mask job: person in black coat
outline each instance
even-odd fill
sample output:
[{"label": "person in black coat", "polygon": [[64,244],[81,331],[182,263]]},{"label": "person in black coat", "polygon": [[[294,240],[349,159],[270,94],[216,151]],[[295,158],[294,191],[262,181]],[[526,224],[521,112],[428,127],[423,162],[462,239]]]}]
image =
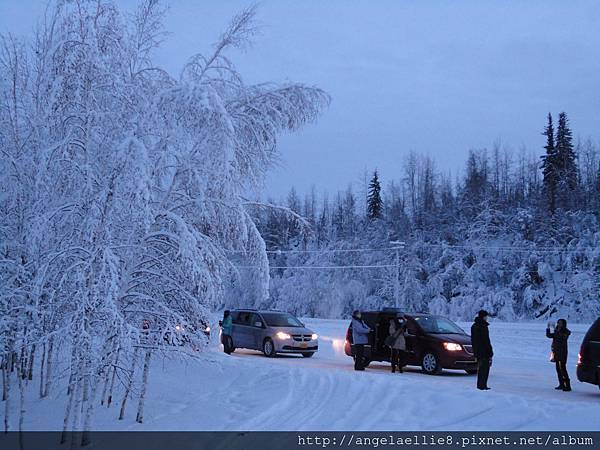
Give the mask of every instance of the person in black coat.
[{"label": "person in black coat", "polygon": [[546,336],[552,340],[552,358],[555,363],[559,384],[555,389],[566,391],[571,391],[570,381],[566,366],[568,355],[568,339],[571,333],[567,327],[567,323],[565,319],[559,319],[553,332],[551,330],[551,324],[548,324],[546,331]]},{"label": "person in black coat", "polygon": [[493,350],[489,336],[488,323],[489,313],[484,310],[480,310],[477,315],[471,328],[471,337],[474,356],[476,357],[478,366],[477,388],[481,390],[489,390],[487,383],[493,355]]}]

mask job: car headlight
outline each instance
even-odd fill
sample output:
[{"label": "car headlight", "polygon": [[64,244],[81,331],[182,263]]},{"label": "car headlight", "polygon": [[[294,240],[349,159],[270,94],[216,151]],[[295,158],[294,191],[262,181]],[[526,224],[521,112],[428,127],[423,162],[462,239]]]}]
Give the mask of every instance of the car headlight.
[{"label": "car headlight", "polygon": [[315,333],[313,333],[311,337],[312,340],[316,340],[318,339],[318,335]]},{"label": "car headlight", "polygon": [[212,330],[211,329],[210,326],[206,326],[205,330],[204,331],[208,333]]},{"label": "car headlight", "polygon": [[462,350],[462,346],[459,344],[447,342],[444,342],[443,345],[446,350],[451,351],[458,351]]},{"label": "car headlight", "polygon": [[183,326],[180,325],[176,325],[175,328],[178,331],[185,331]]},{"label": "car headlight", "polygon": [[291,336],[289,334],[282,332],[278,332],[276,335],[278,338],[283,340],[287,339],[291,339]]}]

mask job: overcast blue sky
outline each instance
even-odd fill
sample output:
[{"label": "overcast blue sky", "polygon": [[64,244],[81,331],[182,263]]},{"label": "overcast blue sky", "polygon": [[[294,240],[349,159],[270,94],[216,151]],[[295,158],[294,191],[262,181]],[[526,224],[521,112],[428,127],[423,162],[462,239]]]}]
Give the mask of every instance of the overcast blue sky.
[{"label": "overcast blue sky", "polygon": [[[403,156],[411,149],[435,157],[439,170],[461,170],[469,148],[490,147],[498,138],[517,151],[523,146],[540,153],[544,142],[541,133],[547,112],[567,111],[576,136],[600,138],[600,2],[594,1],[382,1],[263,0],[259,5],[259,20],[263,29],[251,49],[231,55],[248,82],[293,80],[317,85],[329,92],[334,100],[319,122],[280,140],[282,163],[270,173],[265,185],[266,193],[279,197],[293,184],[303,193],[313,184],[320,190],[336,191],[359,179],[364,169],[379,169],[384,181],[400,177]],[[220,1],[171,0],[165,26],[172,33],[155,57],[175,75],[191,54],[208,49],[236,11],[255,2],[242,0]],[[21,35],[30,33],[46,2],[33,0],[0,0],[0,30]],[[118,2],[130,9],[135,1]]]}]

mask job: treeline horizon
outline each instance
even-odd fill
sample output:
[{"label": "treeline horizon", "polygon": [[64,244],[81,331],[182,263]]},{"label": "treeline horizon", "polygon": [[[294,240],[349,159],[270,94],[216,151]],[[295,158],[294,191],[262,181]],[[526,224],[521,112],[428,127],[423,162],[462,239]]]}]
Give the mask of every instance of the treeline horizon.
[{"label": "treeline horizon", "polygon": [[[546,142],[540,138],[540,151],[522,149],[515,151],[499,139],[494,142],[491,148],[470,149],[462,170],[454,176],[448,171],[438,170],[438,164],[435,158],[412,150],[403,156],[402,173],[383,183],[377,166],[364,172],[359,182],[349,182],[347,187],[331,194],[328,190],[318,191],[314,184],[302,197],[293,185],[284,198],[268,197],[267,203],[284,206],[305,219],[312,227],[301,230],[309,235],[313,232],[319,237],[319,229],[324,223],[328,214],[340,218],[345,215],[352,222],[352,216],[370,227],[375,219],[382,220],[390,225],[389,220],[398,220],[410,229],[425,229],[439,222],[439,218],[451,212],[471,218],[483,207],[501,209],[520,207],[535,208],[538,213],[552,215],[561,211],[587,211],[600,215],[600,145],[592,137],[578,138],[575,144],[569,143],[571,166],[566,174],[559,173],[562,169],[555,167],[553,140],[558,140],[553,131],[551,113],[549,113],[549,124],[540,131],[540,136],[546,136]],[[377,185],[381,212],[375,218],[369,214],[369,192],[374,181]],[[562,113],[568,134],[572,135],[566,114]],[[339,237],[344,235],[344,224],[338,224]],[[293,228],[297,220],[292,217],[289,221]],[[396,228],[397,234],[394,238],[401,238],[401,231]],[[277,247],[280,243],[273,241],[271,245]]]},{"label": "treeline horizon", "polygon": [[[561,112],[556,132],[549,116],[545,128],[541,120],[539,152],[514,152],[497,142],[490,149],[470,150],[462,174],[454,178],[438,169],[434,158],[411,152],[404,157],[402,173],[382,184],[375,167],[358,190],[352,186],[333,194],[318,195],[315,187],[301,197],[292,186],[284,201],[271,201],[280,208],[257,210],[257,225],[269,251],[282,250],[282,254],[269,253],[271,268],[270,298],[262,306],[293,307],[298,314],[333,317],[345,316],[354,308],[398,304],[406,309],[434,311],[469,320],[478,308],[485,307],[507,319],[545,318],[559,314],[581,320],[600,311],[597,294],[600,284],[600,146],[591,138],[573,140],[567,115]],[[394,266],[393,241],[406,241],[398,275],[392,270],[361,266]],[[373,248],[374,252],[336,253],[331,250]],[[320,267],[335,265],[347,267],[343,270],[311,270],[310,265]],[[401,286],[400,300],[394,291],[397,278]]]}]

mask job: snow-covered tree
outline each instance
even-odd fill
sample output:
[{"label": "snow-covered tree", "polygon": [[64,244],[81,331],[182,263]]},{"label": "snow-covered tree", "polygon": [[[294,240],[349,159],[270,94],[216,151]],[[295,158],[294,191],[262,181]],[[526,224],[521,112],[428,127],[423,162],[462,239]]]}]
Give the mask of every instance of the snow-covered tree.
[{"label": "snow-covered tree", "polygon": [[[133,14],[125,14],[112,0],[58,2],[50,7],[30,45],[4,36],[0,50],[0,170],[1,252],[0,338],[7,413],[13,378],[17,378],[21,398],[37,357],[39,361],[40,396],[46,396],[60,374],[55,365],[66,360],[68,378],[64,430],[83,430],[82,443],[88,440],[95,407],[121,392],[121,418],[126,412],[127,399],[138,392],[137,421],[143,421],[145,395],[154,357],[164,357],[176,351],[191,355],[204,346],[208,313],[224,304],[226,287],[241,277],[232,254],[256,267],[251,288],[257,303],[267,299],[269,274],[264,242],[251,213],[254,207],[244,196],[248,189],[258,185],[277,157],[277,136],[314,120],[330,101],[322,90],[296,83],[247,85],[227,55],[234,48],[246,45],[255,33],[255,8],[246,9],[236,16],[209,53],[193,55],[177,78],[156,65],[151,54],[166,36],[162,26],[164,10],[157,0],[144,0]],[[130,381],[115,387],[114,379]],[[118,361],[130,361],[127,369]]]}]

